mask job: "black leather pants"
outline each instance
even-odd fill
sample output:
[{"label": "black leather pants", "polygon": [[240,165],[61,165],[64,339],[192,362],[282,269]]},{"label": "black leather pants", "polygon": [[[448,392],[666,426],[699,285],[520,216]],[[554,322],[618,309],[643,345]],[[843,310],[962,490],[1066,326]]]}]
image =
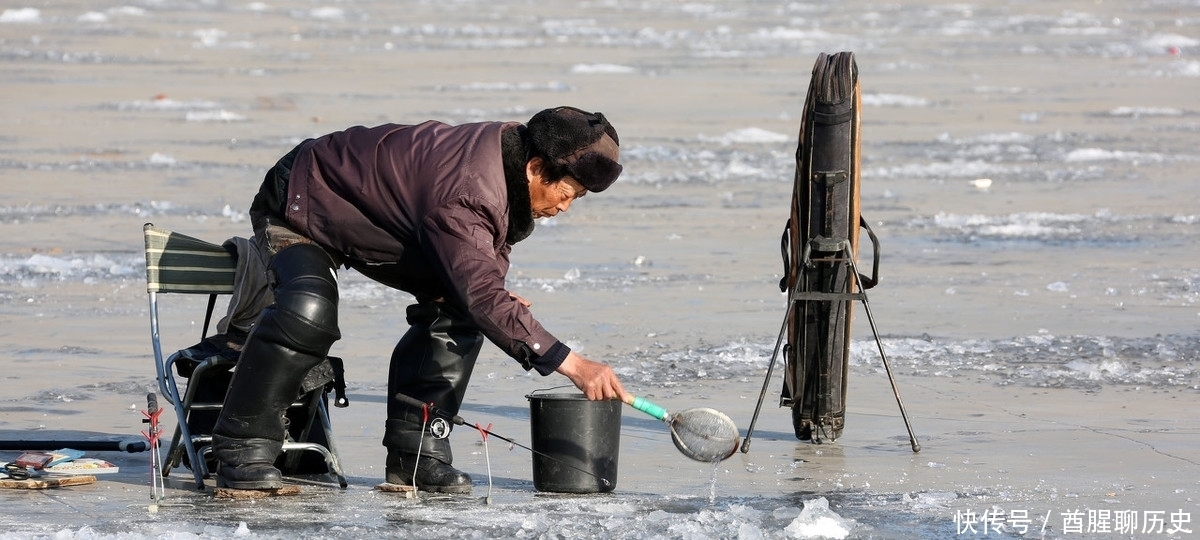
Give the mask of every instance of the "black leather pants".
[{"label": "black leather pants", "polygon": [[337,287],[334,262],[328,254],[315,244],[300,243],[279,251],[269,264],[273,279],[274,303],[262,312],[244,345],[219,417],[213,430],[214,439],[213,450],[218,460],[231,466],[273,462],[286,435],[281,413],[300,395],[305,375],[324,360],[334,342],[340,338],[337,322]]},{"label": "black leather pants", "polygon": [[448,439],[434,439],[424,427],[422,411],[394,399],[398,392],[425,403],[433,403],[438,409],[453,415],[458,413],[484,339],[482,332],[463,314],[444,302],[428,302],[408,307],[407,316],[410,327],[394,349],[389,371],[387,414],[383,443],[389,450],[416,454],[432,457],[450,465],[453,459]]}]

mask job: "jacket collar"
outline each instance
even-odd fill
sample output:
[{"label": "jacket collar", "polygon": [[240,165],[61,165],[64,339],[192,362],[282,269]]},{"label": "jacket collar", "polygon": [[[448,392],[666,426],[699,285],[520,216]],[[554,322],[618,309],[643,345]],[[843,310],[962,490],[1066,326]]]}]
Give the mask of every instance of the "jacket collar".
[{"label": "jacket collar", "polygon": [[531,235],[535,227],[532,211],[532,205],[525,168],[525,154],[519,128],[506,130],[503,135],[504,167],[509,210],[508,225],[505,242],[510,245],[515,244]]},{"label": "jacket collar", "polygon": [[515,182],[506,175],[508,190],[509,210],[508,229],[506,237],[506,244],[515,244],[531,235],[535,227],[535,222],[532,215],[531,200],[527,181]]}]

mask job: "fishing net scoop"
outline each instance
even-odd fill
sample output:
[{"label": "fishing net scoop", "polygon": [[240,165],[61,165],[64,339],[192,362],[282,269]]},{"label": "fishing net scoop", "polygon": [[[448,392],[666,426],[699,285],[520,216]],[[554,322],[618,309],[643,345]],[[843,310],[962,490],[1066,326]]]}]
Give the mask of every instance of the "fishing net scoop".
[{"label": "fishing net scoop", "polygon": [[660,406],[640,397],[636,397],[626,402],[634,408],[666,423],[670,430],[673,442],[680,452],[692,459],[704,462],[720,462],[734,454],[740,442],[737,427],[727,415],[714,409],[705,407],[688,409],[677,413],[672,413]]}]

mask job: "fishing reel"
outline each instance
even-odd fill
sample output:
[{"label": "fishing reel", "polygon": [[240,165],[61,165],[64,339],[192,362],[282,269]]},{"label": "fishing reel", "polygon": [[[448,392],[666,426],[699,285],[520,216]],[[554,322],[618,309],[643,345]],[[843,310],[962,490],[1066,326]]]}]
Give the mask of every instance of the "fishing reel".
[{"label": "fishing reel", "polygon": [[452,427],[446,419],[440,417],[436,417],[430,421],[428,428],[430,435],[435,439],[446,439],[450,434]]}]

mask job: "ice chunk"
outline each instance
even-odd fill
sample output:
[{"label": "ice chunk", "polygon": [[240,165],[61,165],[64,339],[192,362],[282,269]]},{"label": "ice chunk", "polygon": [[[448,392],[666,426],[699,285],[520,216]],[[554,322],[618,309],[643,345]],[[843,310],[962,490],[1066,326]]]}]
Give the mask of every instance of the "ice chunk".
[{"label": "ice chunk", "polygon": [[1053,292],[1067,292],[1069,289],[1069,285],[1066,283],[1061,281],[1057,281],[1047,285],[1046,289]]},{"label": "ice chunk", "polygon": [[866,94],[862,96],[862,102],[864,106],[887,107],[922,107],[929,106],[931,103],[928,99],[906,95],[892,94]]},{"label": "ice chunk", "polygon": [[153,165],[162,165],[171,166],[176,164],[177,160],[172,156],[156,152],[151,154],[147,160],[147,163]]},{"label": "ice chunk", "polygon": [[958,495],[954,492],[923,492],[911,497],[906,494],[904,498],[905,502],[911,505],[914,510],[925,510],[945,508],[947,504],[957,499]]},{"label": "ice chunk", "polygon": [[41,22],[41,15],[39,10],[34,8],[18,8],[16,9],[5,9],[0,15],[0,23],[36,23]]},{"label": "ice chunk", "polygon": [[580,74],[624,74],[635,73],[636,69],[632,67],[616,64],[578,64],[571,67],[571,73]]},{"label": "ice chunk", "polygon": [[748,127],[729,132],[717,137],[700,136],[700,140],[705,141],[719,142],[724,145],[735,144],[766,144],[786,142],[790,140],[790,136],[779,133],[755,127]]},{"label": "ice chunk", "polygon": [[343,9],[336,7],[331,7],[325,6],[312,9],[309,12],[309,16],[314,19],[323,20],[341,20],[345,18],[345,13]]},{"label": "ice chunk", "polygon": [[823,497],[811,500],[804,501],[802,512],[784,529],[789,538],[821,538],[842,539],[847,538],[855,522],[842,517],[828,508],[828,500]]},{"label": "ice chunk", "polygon": [[244,121],[248,118],[240,114],[224,110],[219,110],[215,111],[188,111],[185,116],[185,121],[190,122],[239,122]]}]

